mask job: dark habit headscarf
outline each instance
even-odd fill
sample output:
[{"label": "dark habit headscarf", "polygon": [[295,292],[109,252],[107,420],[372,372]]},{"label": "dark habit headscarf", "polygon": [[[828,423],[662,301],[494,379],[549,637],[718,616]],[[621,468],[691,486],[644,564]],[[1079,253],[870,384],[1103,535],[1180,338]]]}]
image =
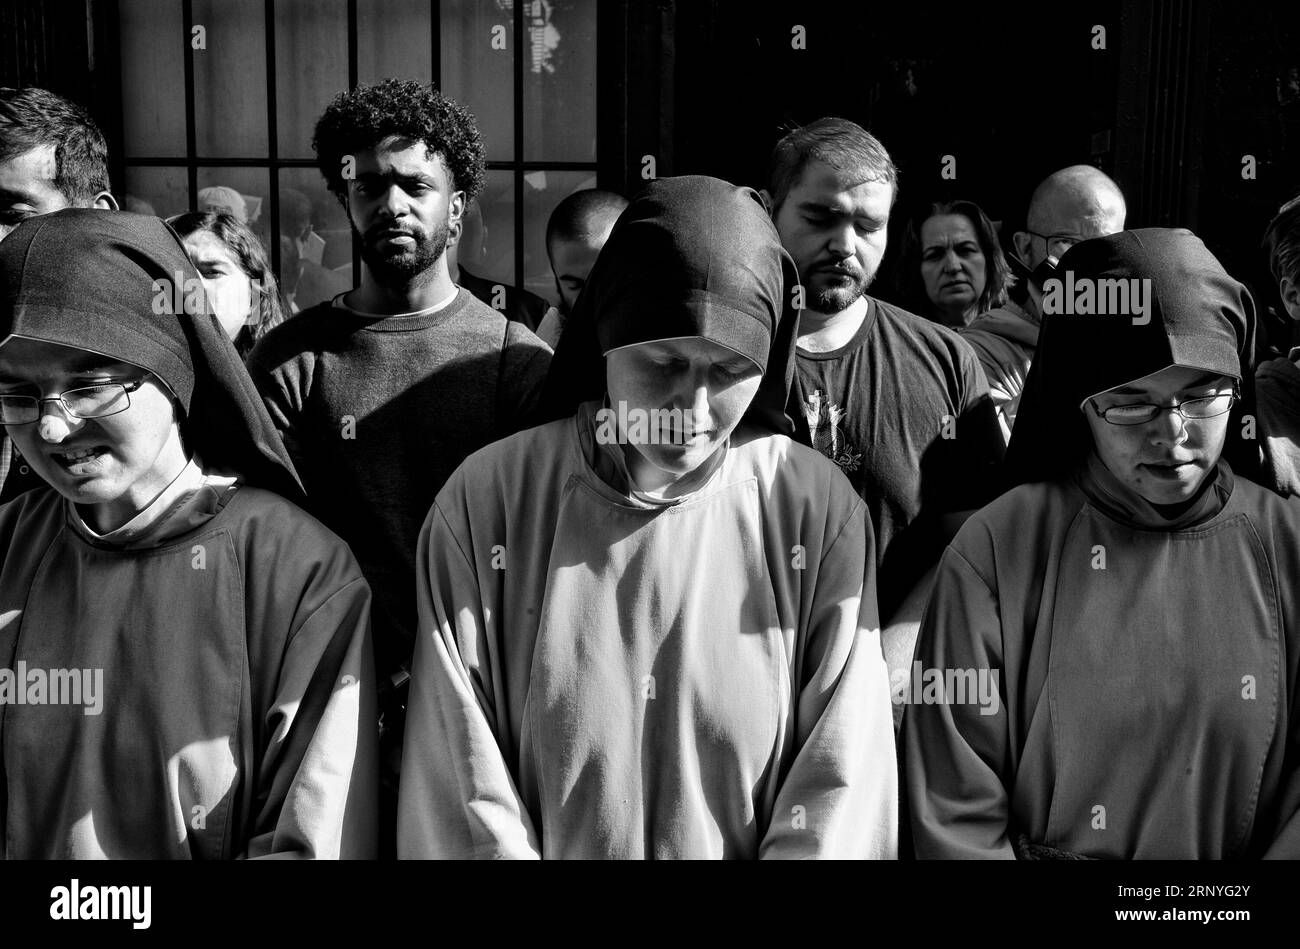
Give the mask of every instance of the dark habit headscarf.
[{"label": "dark habit headscarf", "polygon": [[678,337],[703,337],[749,357],[764,374],[744,419],[768,431],[794,436],[795,427],[787,410],[795,368],[798,273],[755,191],[711,177],[685,176],[654,181],[624,209],[600,253],[558,343],[539,409],[540,422],[571,416],[581,402],[601,399],[606,392],[605,354],[618,347]]},{"label": "dark habit headscarf", "polygon": [[[1058,282],[1054,301],[1045,300],[1042,327],[1006,457],[1007,486],[1062,477],[1078,467],[1092,449],[1092,435],[1079,405],[1087,398],[1175,365],[1230,376],[1239,381],[1242,397],[1232,410],[1223,457],[1238,474],[1256,478],[1259,447],[1251,424],[1243,424],[1246,415],[1254,415],[1253,359],[1256,318],[1253,301],[1246,287],[1231,277],[1198,237],[1187,230],[1154,228],[1128,231],[1075,244],[1062,258],[1053,276]],[[1128,294],[1127,308],[1113,306]],[[1097,312],[1123,308],[1124,312]]]},{"label": "dark habit headscarf", "polygon": [[303,498],[300,481],[264,406],[233,345],[212,314],[199,277],[176,233],[159,219],[138,214],[90,209],[68,209],[26,220],[0,244],[0,342],[14,335],[92,351],[148,370],[164,382],[179,401],[181,430],[187,449],[198,453],[206,466],[242,476],[249,484],[274,491],[296,502]]}]

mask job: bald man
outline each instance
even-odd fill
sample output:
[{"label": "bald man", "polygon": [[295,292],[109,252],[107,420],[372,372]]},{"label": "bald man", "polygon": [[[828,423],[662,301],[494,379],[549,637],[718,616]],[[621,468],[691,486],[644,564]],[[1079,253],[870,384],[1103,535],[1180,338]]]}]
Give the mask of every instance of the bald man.
[{"label": "bald man", "polygon": [[539,337],[554,347],[567,318],[584,286],[588,276],[617,219],[628,204],[627,199],[615,192],[599,189],[584,189],[569,195],[557,205],[548,222],[546,241],[548,255],[561,303],[557,311],[549,312],[537,332]]},{"label": "bald man", "polygon": [[1014,251],[1030,273],[1021,303],[1011,301],[978,317],[960,333],[975,350],[984,369],[1005,439],[1009,441],[1023,387],[1036,348],[1041,314],[1042,285],[1066,251],[1074,243],[1123,231],[1127,205],[1118,184],[1101,171],[1089,165],[1074,165],[1056,172],[1039,184],[1032,195],[1024,229],[1013,234]]}]

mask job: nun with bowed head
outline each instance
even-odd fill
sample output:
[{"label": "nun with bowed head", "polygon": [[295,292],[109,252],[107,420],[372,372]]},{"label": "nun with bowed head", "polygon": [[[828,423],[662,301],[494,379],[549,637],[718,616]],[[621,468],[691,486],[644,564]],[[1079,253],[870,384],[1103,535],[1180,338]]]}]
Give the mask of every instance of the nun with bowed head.
[{"label": "nun with bowed head", "polygon": [[559,342],[547,405],[554,420],[487,447],[470,457],[442,488],[423,528],[417,557],[419,622],[399,803],[399,856],[560,858],[893,857],[896,853],[897,790],[891,711],[875,601],[873,535],[861,500],[833,463],[790,437],[795,429],[785,410],[793,373],[796,272],[755,192],[709,177],[656,181],[622,213]]},{"label": "nun with bowed head", "polygon": [[[1255,312],[1249,292],[1186,230],[1146,229],[1080,242],[1064,255],[1055,275],[1079,294],[1091,285],[1095,303],[1047,315],[1006,461],[1014,488],[968,520],[944,554],[915,657],[922,668],[984,676],[997,687],[987,702],[964,700],[955,688],[908,707],[901,734],[912,833],[918,857],[1198,859],[1300,856],[1300,707],[1296,700],[1300,657],[1300,501],[1284,499],[1241,476],[1259,456],[1250,409]],[[1103,280],[1123,282],[1129,304],[1096,314]]]},{"label": "nun with bowed head", "polygon": [[[0,507],[0,668],[28,670],[1,703],[0,858],[126,858],[369,857],[375,853],[376,734],[368,617],[370,592],[347,545],[298,507],[299,481],[235,350],[202,296],[200,279],[175,232],[155,217],[68,209],[24,222],[0,244],[0,419],[23,459],[46,483]],[[158,305],[162,299],[191,300],[191,312]]]}]

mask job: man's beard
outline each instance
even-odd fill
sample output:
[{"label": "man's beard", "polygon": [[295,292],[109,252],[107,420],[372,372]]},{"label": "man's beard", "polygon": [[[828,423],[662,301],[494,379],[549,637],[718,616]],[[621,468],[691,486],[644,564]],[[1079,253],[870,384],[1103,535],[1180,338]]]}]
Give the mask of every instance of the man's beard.
[{"label": "man's beard", "polygon": [[394,228],[391,222],[378,223],[361,236],[361,256],[377,282],[383,287],[400,288],[407,286],[436,263],[444,255],[449,238],[449,225],[444,221],[436,225],[431,235],[416,227],[403,227],[398,229],[409,232],[414,241],[414,245],[403,247],[391,246],[385,250],[380,250],[378,234]]},{"label": "man's beard", "polygon": [[853,281],[847,286],[841,284],[831,287],[827,287],[814,291],[811,297],[811,309],[819,313],[831,315],[841,312],[856,302],[865,292],[875,277],[875,272],[861,276],[851,275]]}]

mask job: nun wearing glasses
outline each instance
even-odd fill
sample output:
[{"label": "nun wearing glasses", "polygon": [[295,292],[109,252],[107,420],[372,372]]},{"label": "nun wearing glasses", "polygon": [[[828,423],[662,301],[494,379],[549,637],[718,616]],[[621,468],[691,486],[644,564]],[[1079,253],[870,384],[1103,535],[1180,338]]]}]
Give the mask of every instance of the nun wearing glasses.
[{"label": "nun wearing glasses", "polygon": [[1257,451],[1253,420],[1242,406],[1243,379],[1250,381],[1255,309],[1247,292],[1187,230],[1147,229],[1082,242],[1065,254],[1056,275],[1080,293],[1103,280],[1125,280],[1130,304],[1117,313],[1070,305],[1047,317],[1006,462],[1015,487],[968,520],[944,554],[914,661],[948,683],[980,674],[997,683],[996,701],[975,703],[955,689],[934,690],[909,706],[904,719],[905,785],[919,858],[1220,858],[1300,856],[1300,722],[1296,697],[1300,625],[1300,507],[1240,476]]},{"label": "nun wearing glasses", "polygon": [[[176,233],[155,217],[65,209],[21,223],[0,245],[0,420],[26,463],[47,483],[0,507],[0,859],[215,859],[257,857],[370,857],[376,853],[376,743],[368,586],[345,543],[295,505],[302,493],[295,473],[233,346],[206,304],[199,277]],[[163,304],[174,285],[199,305],[179,310]]]}]

